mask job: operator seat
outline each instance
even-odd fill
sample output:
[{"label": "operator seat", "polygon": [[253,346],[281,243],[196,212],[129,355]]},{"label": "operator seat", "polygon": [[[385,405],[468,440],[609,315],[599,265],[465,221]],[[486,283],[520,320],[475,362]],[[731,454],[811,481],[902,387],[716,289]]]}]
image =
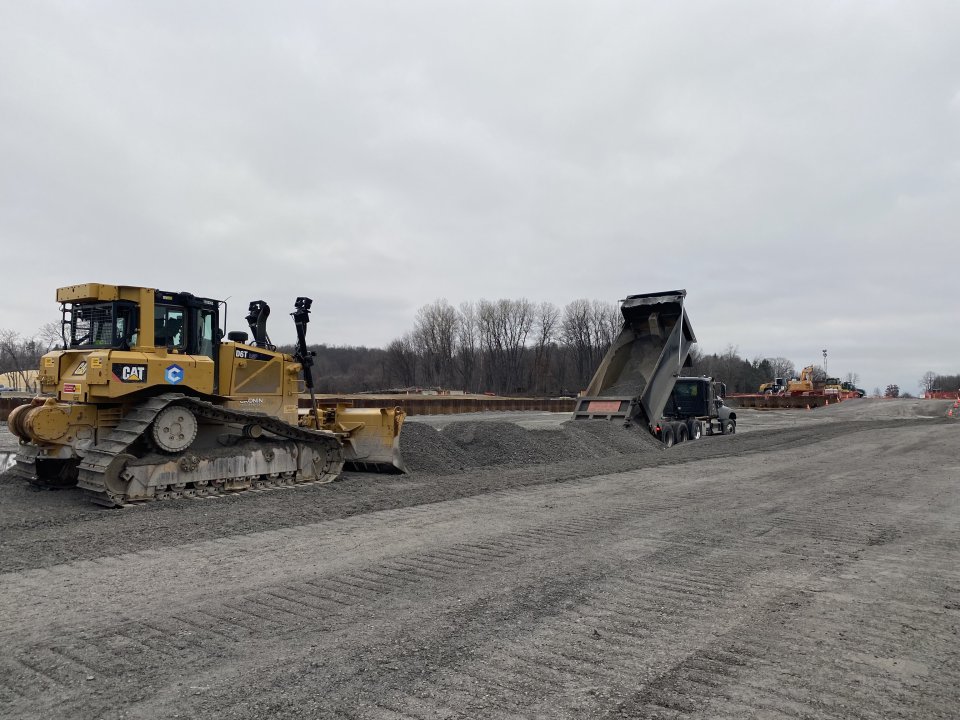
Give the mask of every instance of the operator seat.
[{"label": "operator seat", "polygon": [[165,347],[168,342],[168,338],[164,320],[159,318],[155,319],[154,340],[154,345],[157,347]]}]

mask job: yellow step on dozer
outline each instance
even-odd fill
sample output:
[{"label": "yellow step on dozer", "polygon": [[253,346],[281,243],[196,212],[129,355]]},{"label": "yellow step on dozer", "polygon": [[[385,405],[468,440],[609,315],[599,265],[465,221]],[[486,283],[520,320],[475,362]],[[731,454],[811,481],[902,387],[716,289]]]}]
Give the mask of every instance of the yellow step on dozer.
[{"label": "yellow step on dozer", "polygon": [[[275,486],[333,481],[347,464],[361,470],[404,472],[398,441],[405,414],[399,407],[363,409],[317,402],[311,369],[314,354],[307,349],[305,336],[312,300],[298,297],[293,315],[299,338],[293,355],[276,350],[265,331],[270,309],[264,301],[251,301],[246,319],[252,332],[223,332],[220,328],[222,301],[149,288],[88,283],[59,289],[64,345],[41,358],[39,377],[41,392],[30,404],[13,409],[7,423],[20,442],[16,467],[31,481],[48,485],[80,485],[96,503],[112,507],[143,500],[203,496]],[[304,412],[298,404],[305,385],[312,402]]]}]

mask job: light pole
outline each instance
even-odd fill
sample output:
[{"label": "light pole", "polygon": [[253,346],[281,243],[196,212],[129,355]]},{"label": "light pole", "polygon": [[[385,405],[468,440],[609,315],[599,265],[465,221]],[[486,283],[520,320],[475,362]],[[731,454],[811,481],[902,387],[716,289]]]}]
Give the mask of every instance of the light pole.
[{"label": "light pole", "polygon": [[822,352],[823,355],[824,369],[825,374],[828,375],[828,371],[827,356],[828,354],[827,349],[823,349]]}]

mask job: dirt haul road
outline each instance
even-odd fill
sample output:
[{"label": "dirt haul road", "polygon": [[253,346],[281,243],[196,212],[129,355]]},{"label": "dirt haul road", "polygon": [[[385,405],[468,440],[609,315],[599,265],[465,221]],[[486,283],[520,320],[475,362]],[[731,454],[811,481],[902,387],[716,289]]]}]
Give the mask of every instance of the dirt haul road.
[{"label": "dirt haul road", "polygon": [[167,501],[110,512],[85,503],[77,491],[39,492],[6,475],[0,482],[0,716],[14,718],[660,718],[956,718],[960,707],[960,659],[956,651],[960,612],[960,425],[945,418],[947,403],[856,401],[828,409],[740,415],[755,431],[689,443],[664,451],[605,423],[532,431],[498,422],[453,423],[440,434],[427,425],[410,423],[404,435],[416,472],[398,478],[347,473],[340,482],[216,499]]}]

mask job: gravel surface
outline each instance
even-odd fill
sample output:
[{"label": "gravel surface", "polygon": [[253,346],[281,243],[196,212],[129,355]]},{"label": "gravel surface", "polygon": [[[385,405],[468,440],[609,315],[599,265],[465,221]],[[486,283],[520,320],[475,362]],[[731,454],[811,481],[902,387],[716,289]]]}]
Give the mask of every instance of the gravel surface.
[{"label": "gravel surface", "polygon": [[397,477],[347,472],[339,482],[212,499],[159,502],[113,511],[88,504],[77,490],[39,491],[5,474],[0,488],[0,717],[23,718],[481,718],[955,718],[960,704],[960,668],[955,649],[960,620],[960,470],[955,423],[945,417],[951,403],[865,400],[815,410],[742,413],[737,435],[704,438],[666,450],[609,423],[570,423],[531,430],[497,420],[454,421],[440,432],[424,423],[408,422],[401,443],[411,474]]}]

